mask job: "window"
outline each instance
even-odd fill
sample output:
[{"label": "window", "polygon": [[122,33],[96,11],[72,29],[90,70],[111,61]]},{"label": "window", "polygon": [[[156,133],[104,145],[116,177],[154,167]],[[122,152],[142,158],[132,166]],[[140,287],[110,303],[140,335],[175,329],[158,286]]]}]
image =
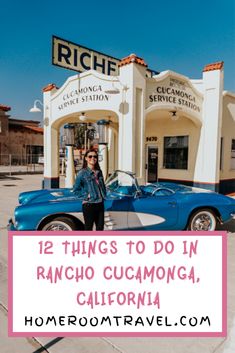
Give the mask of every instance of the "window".
[{"label": "window", "polygon": [[163,166],[167,169],[187,169],[188,167],[188,136],[177,136],[173,137],[164,137],[164,164]]},{"label": "window", "polygon": [[115,193],[119,195],[128,196],[133,196],[138,190],[135,178],[131,175],[128,173],[120,171],[116,171],[116,172],[112,174],[106,182],[106,186],[107,190],[113,193]]},{"label": "window", "polygon": [[231,148],[231,169],[235,170],[235,139],[232,139]]},{"label": "window", "polygon": [[26,147],[27,163],[31,164],[38,163],[39,156],[42,156],[43,154],[43,146],[33,145],[27,145]]}]

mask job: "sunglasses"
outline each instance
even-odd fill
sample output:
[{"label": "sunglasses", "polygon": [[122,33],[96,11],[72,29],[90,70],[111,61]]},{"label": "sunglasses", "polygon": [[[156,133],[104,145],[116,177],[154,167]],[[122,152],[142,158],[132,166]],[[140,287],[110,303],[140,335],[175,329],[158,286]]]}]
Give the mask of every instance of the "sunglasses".
[{"label": "sunglasses", "polygon": [[97,156],[95,155],[88,155],[87,158],[91,159],[92,158],[97,159]]}]

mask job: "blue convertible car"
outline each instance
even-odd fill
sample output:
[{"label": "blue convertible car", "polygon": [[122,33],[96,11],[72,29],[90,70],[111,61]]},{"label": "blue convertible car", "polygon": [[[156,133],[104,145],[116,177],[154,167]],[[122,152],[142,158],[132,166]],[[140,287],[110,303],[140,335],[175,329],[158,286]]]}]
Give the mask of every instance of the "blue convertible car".
[{"label": "blue convertible car", "polygon": [[[197,231],[204,230],[215,230],[217,223],[222,223],[230,220],[235,215],[235,200],[217,193],[205,190],[172,183],[157,183],[139,186],[136,179],[132,173],[117,171],[107,180],[106,186],[107,188],[107,197],[105,201],[105,230],[185,230],[185,229]],[[82,210],[82,200],[75,196],[71,189],[53,189],[47,190],[41,190],[21,193],[19,196],[19,205],[15,210],[15,220],[11,222],[11,229],[15,229],[20,231],[27,230],[45,230],[49,231],[70,230],[80,230],[84,229],[84,224]]]}]

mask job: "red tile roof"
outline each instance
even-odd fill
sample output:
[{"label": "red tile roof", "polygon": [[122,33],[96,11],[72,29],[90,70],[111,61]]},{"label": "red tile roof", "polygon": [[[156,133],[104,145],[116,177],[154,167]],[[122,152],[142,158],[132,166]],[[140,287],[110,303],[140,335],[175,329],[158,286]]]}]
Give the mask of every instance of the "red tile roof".
[{"label": "red tile roof", "polygon": [[11,110],[11,107],[4,105],[0,104],[0,110],[4,111],[8,111]]},{"label": "red tile roof", "polygon": [[40,122],[41,121],[33,120],[28,120],[13,118],[9,118],[9,124],[26,125],[34,126],[38,126]]},{"label": "red tile roof", "polygon": [[224,62],[222,61],[220,62],[218,62],[206,65],[203,70],[203,72],[211,71],[216,70],[221,70],[223,68]]},{"label": "red tile roof", "polygon": [[43,133],[43,128],[34,126],[25,125],[24,127],[31,130],[35,132],[42,133]]},{"label": "red tile roof", "polygon": [[53,90],[51,89],[57,88],[55,84],[51,83],[49,84],[42,89],[43,92],[47,92]]},{"label": "red tile roof", "polygon": [[121,60],[118,66],[120,67],[123,66],[127,65],[131,63],[134,63],[147,67],[147,65],[144,60],[144,59],[141,58],[136,56],[135,54],[132,54],[122,59]]}]

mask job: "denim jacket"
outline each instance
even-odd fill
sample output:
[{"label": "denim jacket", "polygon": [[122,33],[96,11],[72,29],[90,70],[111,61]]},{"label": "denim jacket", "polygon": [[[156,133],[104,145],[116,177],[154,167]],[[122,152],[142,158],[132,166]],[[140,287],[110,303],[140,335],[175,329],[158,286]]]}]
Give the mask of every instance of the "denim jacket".
[{"label": "denim jacket", "polygon": [[82,198],[86,202],[95,203],[102,202],[106,195],[106,188],[104,182],[102,171],[100,170],[97,175],[98,179],[98,185],[95,178],[95,174],[89,167],[82,169],[78,172],[75,183],[73,188],[73,192],[80,198]]}]

